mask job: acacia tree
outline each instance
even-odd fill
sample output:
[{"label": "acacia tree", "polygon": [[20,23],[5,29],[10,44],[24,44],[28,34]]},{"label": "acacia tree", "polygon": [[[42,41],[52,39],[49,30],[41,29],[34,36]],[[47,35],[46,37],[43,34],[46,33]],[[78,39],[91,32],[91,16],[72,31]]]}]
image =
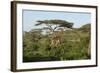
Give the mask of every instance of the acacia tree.
[{"label": "acacia tree", "polygon": [[[45,24],[47,26],[47,29],[54,31],[53,32],[59,27],[63,27],[72,28],[73,24],[73,23],[68,22],[68,21],[56,19],[52,19],[54,20],[41,20],[37,21],[36,27],[37,26],[43,24]],[[53,25],[54,27],[55,28],[52,27]],[[45,28],[45,29],[46,29],[46,28]]]},{"label": "acacia tree", "polygon": [[[52,45],[57,46],[61,41],[62,35],[64,31],[63,28],[62,29],[58,27],[71,28],[69,29],[71,29],[73,25],[73,23],[63,20],[58,19],[54,19],[50,20],[41,20],[37,21],[37,22],[36,26],[43,25],[43,24],[47,26],[42,29],[49,30],[49,33],[51,33],[51,38],[50,36],[51,40],[51,46],[54,46]],[[58,28],[59,28],[59,29],[58,30]]]}]

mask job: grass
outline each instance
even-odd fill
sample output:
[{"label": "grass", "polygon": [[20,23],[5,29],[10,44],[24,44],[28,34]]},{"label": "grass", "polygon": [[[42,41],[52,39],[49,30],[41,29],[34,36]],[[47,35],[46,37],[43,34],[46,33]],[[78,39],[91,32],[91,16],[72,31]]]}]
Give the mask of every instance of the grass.
[{"label": "grass", "polygon": [[24,36],[23,47],[23,62],[33,62],[48,61],[54,61],[69,60],[74,60],[89,59],[91,58],[91,55],[87,53],[89,44],[90,42],[90,30],[88,27],[86,30],[86,25],[84,29],[83,28],[79,28],[68,31],[65,31],[63,36],[62,39],[63,37],[63,42],[58,45],[57,47],[53,46],[50,46],[50,43],[49,36],[42,35],[38,32],[39,33],[29,32],[25,32]]}]

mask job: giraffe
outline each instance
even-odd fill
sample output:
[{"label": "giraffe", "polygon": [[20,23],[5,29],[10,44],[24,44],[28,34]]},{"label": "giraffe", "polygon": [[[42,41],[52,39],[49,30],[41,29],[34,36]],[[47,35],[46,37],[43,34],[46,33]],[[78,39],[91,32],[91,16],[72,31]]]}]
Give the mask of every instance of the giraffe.
[{"label": "giraffe", "polygon": [[61,44],[61,43],[63,39],[62,40],[63,36],[63,33],[64,29],[62,28],[57,29],[60,31],[53,31],[55,32],[51,35],[50,39],[51,43],[50,45],[56,47],[60,44]]}]

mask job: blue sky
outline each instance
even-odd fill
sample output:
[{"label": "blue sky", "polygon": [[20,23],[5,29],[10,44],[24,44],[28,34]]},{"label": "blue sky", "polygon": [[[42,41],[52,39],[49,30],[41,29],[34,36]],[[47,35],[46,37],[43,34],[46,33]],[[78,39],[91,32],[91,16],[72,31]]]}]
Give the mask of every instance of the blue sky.
[{"label": "blue sky", "polygon": [[43,11],[29,10],[23,10],[23,31],[30,31],[32,29],[40,28],[43,26],[35,26],[37,20],[43,20],[56,19],[60,19],[65,20],[71,22],[75,23],[74,24],[74,26],[72,27],[76,28],[80,27],[85,24],[88,23],[92,22],[91,21],[91,14],[90,13],[76,12],[65,12],[57,11],[59,12],[53,11]]}]

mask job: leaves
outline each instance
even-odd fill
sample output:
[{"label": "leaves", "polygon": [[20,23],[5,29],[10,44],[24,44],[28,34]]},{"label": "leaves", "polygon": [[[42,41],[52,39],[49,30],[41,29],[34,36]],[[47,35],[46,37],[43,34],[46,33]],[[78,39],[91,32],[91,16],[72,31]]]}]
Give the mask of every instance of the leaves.
[{"label": "leaves", "polygon": [[49,25],[47,24],[54,25],[59,25],[59,27],[65,27],[72,28],[73,25],[74,24],[67,21],[58,19],[55,19],[51,20],[40,20],[36,22],[39,22],[35,25],[37,26],[43,24]]},{"label": "leaves", "polygon": [[[82,33],[84,29],[90,30],[90,25],[88,26],[87,24],[82,26],[83,27],[78,28],[74,28],[70,31],[71,30],[67,30],[63,31],[63,37],[61,33],[59,36],[61,35],[61,37],[59,38],[63,39],[63,42],[62,42],[56,46],[55,45],[54,43],[53,46],[50,46],[52,36],[54,33],[57,37],[55,38],[56,40],[58,36],[57,33],[59,33],[60,30],[61,32],[61,28],[57,28],[59,27],[63,27],[72,28],[73,24],[74,23],[70,23],[64,20],[60,20],[54,19],[56,20],[50,20],[36,21],[39,23],[35,25],[38,26],[44,24],[48,26],[41,28],[43,29],[32,29],[32,30],[28,32],[24,32],[23,37],[24,41],[23,42],[23,62],[30,62],[47,61],[53,61],[70,60],[75,60],[86,59],[90,59],[91,55],[89,54],[87,54],[88,46],[90,43],[90,34],[88,33],[89,31]],[[42,32],[42,30],[49,30],[53,32],[53,33],[49,35],[45,35],[41,34]],[[52,26],[56,25],[58,25],[53,28],[52,27]],[[58,29],[59,31],[55,31],[55,29]]]}]

